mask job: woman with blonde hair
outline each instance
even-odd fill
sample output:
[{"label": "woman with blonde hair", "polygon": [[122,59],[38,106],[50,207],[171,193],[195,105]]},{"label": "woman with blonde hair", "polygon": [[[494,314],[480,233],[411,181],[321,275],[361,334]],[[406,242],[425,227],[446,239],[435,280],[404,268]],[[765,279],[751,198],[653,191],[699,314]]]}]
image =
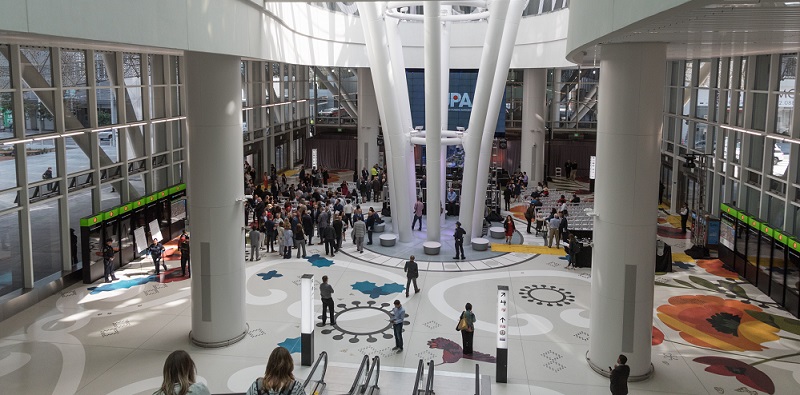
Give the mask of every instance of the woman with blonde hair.
[{"label": "woman with blonde hair", "polygon": [[304,395],[306,394],[302,384],[295,380],[293,373],[294,364],[291,355],[287,349],[282,347],[276,347],[272,352],[268,360],[266,367],[265,375],[256,379],[248,390],[246,395]]},{"label": "woman with blonde hair", "polygon": [[195,381],[196,367],[188,353],[182,350],[176,350],[169,355],[165,362],[163,370],[163,381],[160,389],[155,392],[154,395],[210,395],[210,392],[206,385]]}]

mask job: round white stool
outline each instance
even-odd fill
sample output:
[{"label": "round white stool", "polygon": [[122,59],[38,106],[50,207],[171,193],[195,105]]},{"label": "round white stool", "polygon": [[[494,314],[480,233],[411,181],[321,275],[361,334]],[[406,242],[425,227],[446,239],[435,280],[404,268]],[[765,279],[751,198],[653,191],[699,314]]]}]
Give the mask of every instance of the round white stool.
[{"label": "round white stool", "polygon": [[504,239],[505,237],[505,229],[502,227],[490,227],[489,230],[489,234],[491,238],[498,239]]},{"label": "round white stool", "polygon": [[424,254],[429,255],[438,255],[440,252],[441,247],[441,243],[440,242],[432,241],[427,241],[423,243]]},{"label": "round white stool", "polygon": [[379,239],[380,241],[380,245],[383,246],[388,247],[395,246],[397,238],[397,236],[393,234],[382,234],[384,235],[380,235]]},{"label": "round white stool", "polygon": [[385,231],[385,224],[383,223],[379,223],[381,224],[375,224],[373,227],[373,232],[380,233]]},{"label": "round white stool", "polygon": [[471,246],[474,251],[484,251],[488,250],[489,244],[489,240],[488,240],[484,238],[473,238],[471,241]]}]

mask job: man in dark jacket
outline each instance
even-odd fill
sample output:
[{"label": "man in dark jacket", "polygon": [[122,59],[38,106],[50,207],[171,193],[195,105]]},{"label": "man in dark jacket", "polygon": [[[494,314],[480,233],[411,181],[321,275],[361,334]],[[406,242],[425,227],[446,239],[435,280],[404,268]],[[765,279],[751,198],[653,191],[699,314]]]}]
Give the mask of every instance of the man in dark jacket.
[{"label": "man in dark jacket", "polygon": [[368,240],[367,245],[372,245],[372,236],[375,223],[376,225],[376,220],[377,214],[372,207],[370,207],[367,218],[365,222],[367,227],[367,234]]},{"label": "man in dark jacket", "polygon": [[335,249],[338,253],[342,245],[342,237],[344,230],[344,224],[342,220],[340,215],[336,215],[331,225],[334,230],[335,236]]},{"label": "man in dark jacket", "polygon": [[569,232],[568,231],[568,223],[567,218],[566,218],[568,214],[567,210],[564,210],[561,214],[561,220],[558,227],[559,233],[558,233],[561,237],[563,241],[568,242],[567,236]]},{"label": "man in dark jacket", "polygon": [[405,296],[409,298],[409,292],[411,283],[413,282],[415,290],[415,293],[419,293],[420,289],[417,284],[418,272],[418,265],[415,261],[415,256],[411,255],[408,261],[405,263],[404,270],[407,276],[407,280]]},{"label": "man in dark jacket", "polygon": [[324,238],[325,249],[326,255],[330,254],[331,258],[335,256],[335,250],[336,242],[335,231],[332,226],[327,226],[319,231],[322,238]]},{"label": "man in dark jacket", "polygon": [[303,215],[301,219],[304,232],[308,237],[308,245],[313,245],[312,241],[313,235],[314,225],[314,221],[311,215],[306,211]]},{"label": "man in dark jacket", "polygon": [[626,365],[627,357],[623,355],[619,355],[617,363],[613,369],[609,367],[611,371],[610,376],[610,388],[612,395],[628,395],[628,390],[627,383],[630,372],[630,367]]}]

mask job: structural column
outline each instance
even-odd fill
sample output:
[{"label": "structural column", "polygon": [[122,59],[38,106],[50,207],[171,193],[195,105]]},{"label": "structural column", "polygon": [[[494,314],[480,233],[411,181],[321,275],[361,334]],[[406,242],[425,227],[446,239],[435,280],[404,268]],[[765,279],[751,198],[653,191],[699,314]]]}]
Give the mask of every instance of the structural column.
[{"label": "structural column", "polygon": [[242,168],[243,150],[241,135],[242,123],[240,61],[239,57],[193,52],[187,52],[185,56],[188,106],[188,183],[189,215],[191,219],[192,279],[192,329],[190,336],[194,343],[203,347],[222,347],[236,342],[244,337],[248,329],[245,317],[244,231],[242,226],[244,189]]},{"label": "structural column", "polygon": [[357,72],[358,80],[358,161],[356,170],[360,175],[360,170],[364,167],[368,168],[378,162],[378,149],[377,142],[379,127],[379,117],[377,100],[371,72],[369,68],[359,68]]},{"label": "structural column", "polygon": [[619,354],[626,355],[631,369],[630,380],[642,380],[653,374],[651,359],[651,339],[653,320],[653,291],[656,244],[656,226],[653,199],[657,195],[666,54],[665,43],[641,43],[637,44],[611,44],[602,46],[598,125],[595,203],[594,240],[592,272],[590,333],[591,337],[587,360],[595,371],[608,376],[608,367],[614,365]]},{"label": "structural column", "polygon": [[521,169],[528,173],[529,182],[532,186],[541,181],[545,181],[544,166],[544,154],[546,130],[545,126],[546,106],[546,95],[547,73],[545,69],[525,69],[523,77],[523,99],[521,145]]},{"label": "structural column", "polygon": [[442,93],[441,76],[443,72],[441,55],[442,49],[442,28],[439,16],[440,12],[440,1],[429,1],[424,6],[424,34],[425,98],[426,148],[426,169],[427,181],[430,186],[426,191],[427,197],[426,237],[428,241],[439,241],[441,220],[438,207],[442,201],[441,185],[444,181],[441,177],[441,170],[443,165],[441,155]]}]

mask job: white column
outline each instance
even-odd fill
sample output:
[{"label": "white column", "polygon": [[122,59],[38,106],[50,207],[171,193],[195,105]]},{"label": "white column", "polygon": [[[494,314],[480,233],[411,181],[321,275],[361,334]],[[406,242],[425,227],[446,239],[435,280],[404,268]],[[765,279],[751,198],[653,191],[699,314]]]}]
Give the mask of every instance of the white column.
[{"label": "white column", "polygon": [[248,329],[245,316],[245,294],[243,210],[242,198],[244,189],[242,171],[243,148],[241,138],[241,92],[240,61],[239,57],[195,52],[187,52],[185,56],[188,106],[188,182],[189,216],[192,222],[192,329],[190,336],[195,344],[205,347],[222,347],[243,339]]},{"label": "white column", "polygon": [[361,169],[365,167],[368,169],[373,165],[378,162],[378,149],[377,142],[379,127],[379,121],[378,106],[371,71],[367,68],[360,68],[357,70],[358,80],[358,166],[357,170],[359,174]]},{"label": "white column", "polygon": [[427,198],[426,237],[428,241],[440,241],[440,223],[439,206],[441,202],[441,187],[443,180],[441,176],[442,161],[441,156],[441,121],[442,108],[441,75],[443,71],[441,57],[442,47],[442,28],[439,16],[440,10],[440,1],[429,1],[424,4],[424,41],[425,95],[426,153],[426,171],[427,181],[430,186],[427,190]]},{"label": "white column", "polygon": [[399,45],[399,39],[396,35],[396,26],[390,28],[389,23],[382,20],[382,3],[357,3],[365,35],[366,46],[371,69],[384,136],[384,142],[387,154],[388,172],[394,231],[399,234],[400,242],[408,242],[412,241],[411,214],[414,193],[413,152],[406,135],[410,128],[410,109],[408,105],[408,94],[402,57],[402,49]]},{"label": "white column", "polygon": [[[479,158],[481,154],[481,144],[483,128],[487,115],[492,82],[500,48],[499,44],[503,34],[503,26],[507,17],[508,1],[496,1],[489,4],[490,15],[480,63],[470,120],[463,144],[465,152],[461,200],[459,219],[466,233],[465,238],[468,243],[472,236],[473,222],[482,224],[482,215],[478,218],[473,219],[473,214],[476,204],[476,192]],[[479,199],[484,200],[485,196]]]},{"label": "white column", "polygon": [[[474,219],[483,218],[488,184],[489,169],[491,162],[491,150],[498,117],[504,92],[512,55],[525,1],[521,0],[510,0],[506,13],[497,61],[492,78],[492,86],[486,114],[484,120],[480,149],[478,159],[476,185],[474,193],[474,202],[473,215]],[[471,232],[467,231],[469,235],[481,233],[483,223],[473,219]]]},{"label": "white column", "polygon": [[601,374],[608,375],[608,366],[613,366],[619,354],[627,355],[632,380],[643,379],[653,374],[651,359],[651,337],[653,321],[653,292],[656,239],[653,198],[657,194],[666,58],[665,44],[657,43],[603,45],[600,67],[598,133],[595,201],[594,240],[592,271],[590,334],[591,338],[587,359],[591,367]]},{"label": "white column", "polygon": [[523,77],[523,99],[521,145],[521,169],[528,174],[530,185],[534,185],[538,182],[545,181],[544,168],[544,152],[546,131],[545,127],[546,95],[547,73],[546,69],[525,69]]}]

